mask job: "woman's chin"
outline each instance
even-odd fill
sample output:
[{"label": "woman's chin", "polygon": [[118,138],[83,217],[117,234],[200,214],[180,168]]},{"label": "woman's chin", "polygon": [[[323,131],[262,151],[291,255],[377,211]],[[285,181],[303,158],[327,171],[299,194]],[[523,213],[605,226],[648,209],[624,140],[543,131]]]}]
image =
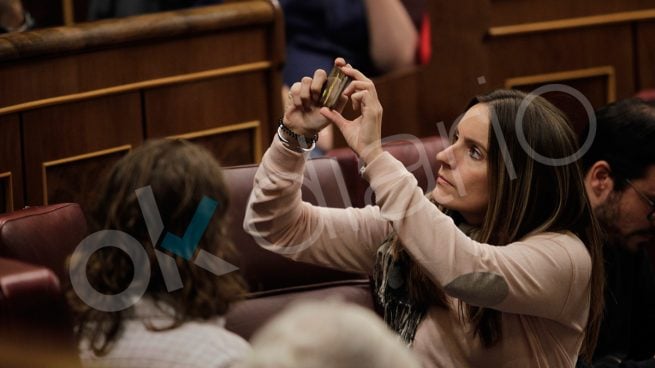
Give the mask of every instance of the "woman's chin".
[{"label": "woman's chin", "polygon": [[449,203],[453,201],[454,198],[453,195],[444,191],[438,186],[436,186],[432,192],[432,197],[434,201],[448,209],[451,209],[449,205]]}]

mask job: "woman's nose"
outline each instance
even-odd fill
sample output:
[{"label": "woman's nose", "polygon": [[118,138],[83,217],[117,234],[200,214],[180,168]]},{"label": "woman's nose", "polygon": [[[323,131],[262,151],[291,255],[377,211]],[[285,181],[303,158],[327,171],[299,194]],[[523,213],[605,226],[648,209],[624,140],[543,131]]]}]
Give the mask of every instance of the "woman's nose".
[{"label": "woman's nose", "polygon": [[441,151],[439,151],[436,155],[436,159],[443,167],[443,165],[447,166],[451,168],[455,166],[456,161],[453,148],[454,144],[452,144],[447,147]]}]

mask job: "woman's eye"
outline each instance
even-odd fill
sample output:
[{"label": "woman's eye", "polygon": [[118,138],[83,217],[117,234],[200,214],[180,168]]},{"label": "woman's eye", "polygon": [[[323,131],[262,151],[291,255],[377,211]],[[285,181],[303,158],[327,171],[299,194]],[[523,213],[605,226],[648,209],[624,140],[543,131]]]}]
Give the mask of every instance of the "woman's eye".
[{"label": "woman's eye", "polygon": [[482,159],[482,155],[480,150],[476,147],[470,147],[469,150],[469,156],[475,160],[479,160]]}]

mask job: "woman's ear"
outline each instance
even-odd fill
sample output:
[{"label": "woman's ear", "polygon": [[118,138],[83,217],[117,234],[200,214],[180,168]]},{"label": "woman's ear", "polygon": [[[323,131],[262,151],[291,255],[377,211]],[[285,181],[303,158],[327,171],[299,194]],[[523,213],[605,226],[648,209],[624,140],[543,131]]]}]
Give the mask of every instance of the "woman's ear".
[{"label": "woman's ear", "polygon": [[592,208],[595,208],[605,202],[614,188],[614,180],[611,174],[611,168],[608,162],[600,160],[594,163],[588,171],[584,178],[586,191]]}]

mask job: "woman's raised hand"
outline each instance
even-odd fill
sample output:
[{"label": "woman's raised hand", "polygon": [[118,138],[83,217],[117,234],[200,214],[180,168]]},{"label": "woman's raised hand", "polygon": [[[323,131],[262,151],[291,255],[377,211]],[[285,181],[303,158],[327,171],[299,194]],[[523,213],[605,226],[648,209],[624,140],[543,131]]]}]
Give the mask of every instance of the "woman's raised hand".
[{"label": "woman's raised hand", "polygon": [[378,98],[376,90],[372,81],[359,71],[348,65],[341,68],[344,74],[354,79],[346,89],[343,94],[352,100],[353,110],[361,112],[361,115],[352,121],[344,118],[339,111],[329,109],[325,107],[320,110],[321,114],[330,121],[337,125],[349,146],[367,163],[370,162],[383,152],[381,146],[381,126],[383,110]]},{"label": "woman's raised hand", "polygon": [[[309,138],[329,124],[329,122],[319,111],[321,107],[319,104],[322,89],[327,80],[327,74],[322,68],[315,71],[313,78],[305,77],[299,82],[294,83],[290,89],[285,109],[284,122],[294,132]],[[347,97],[342,95],[334,111],[341,111],[347,101]],[[342,58],[335,59],[335,67],[345,67],[347,62]]]}]

